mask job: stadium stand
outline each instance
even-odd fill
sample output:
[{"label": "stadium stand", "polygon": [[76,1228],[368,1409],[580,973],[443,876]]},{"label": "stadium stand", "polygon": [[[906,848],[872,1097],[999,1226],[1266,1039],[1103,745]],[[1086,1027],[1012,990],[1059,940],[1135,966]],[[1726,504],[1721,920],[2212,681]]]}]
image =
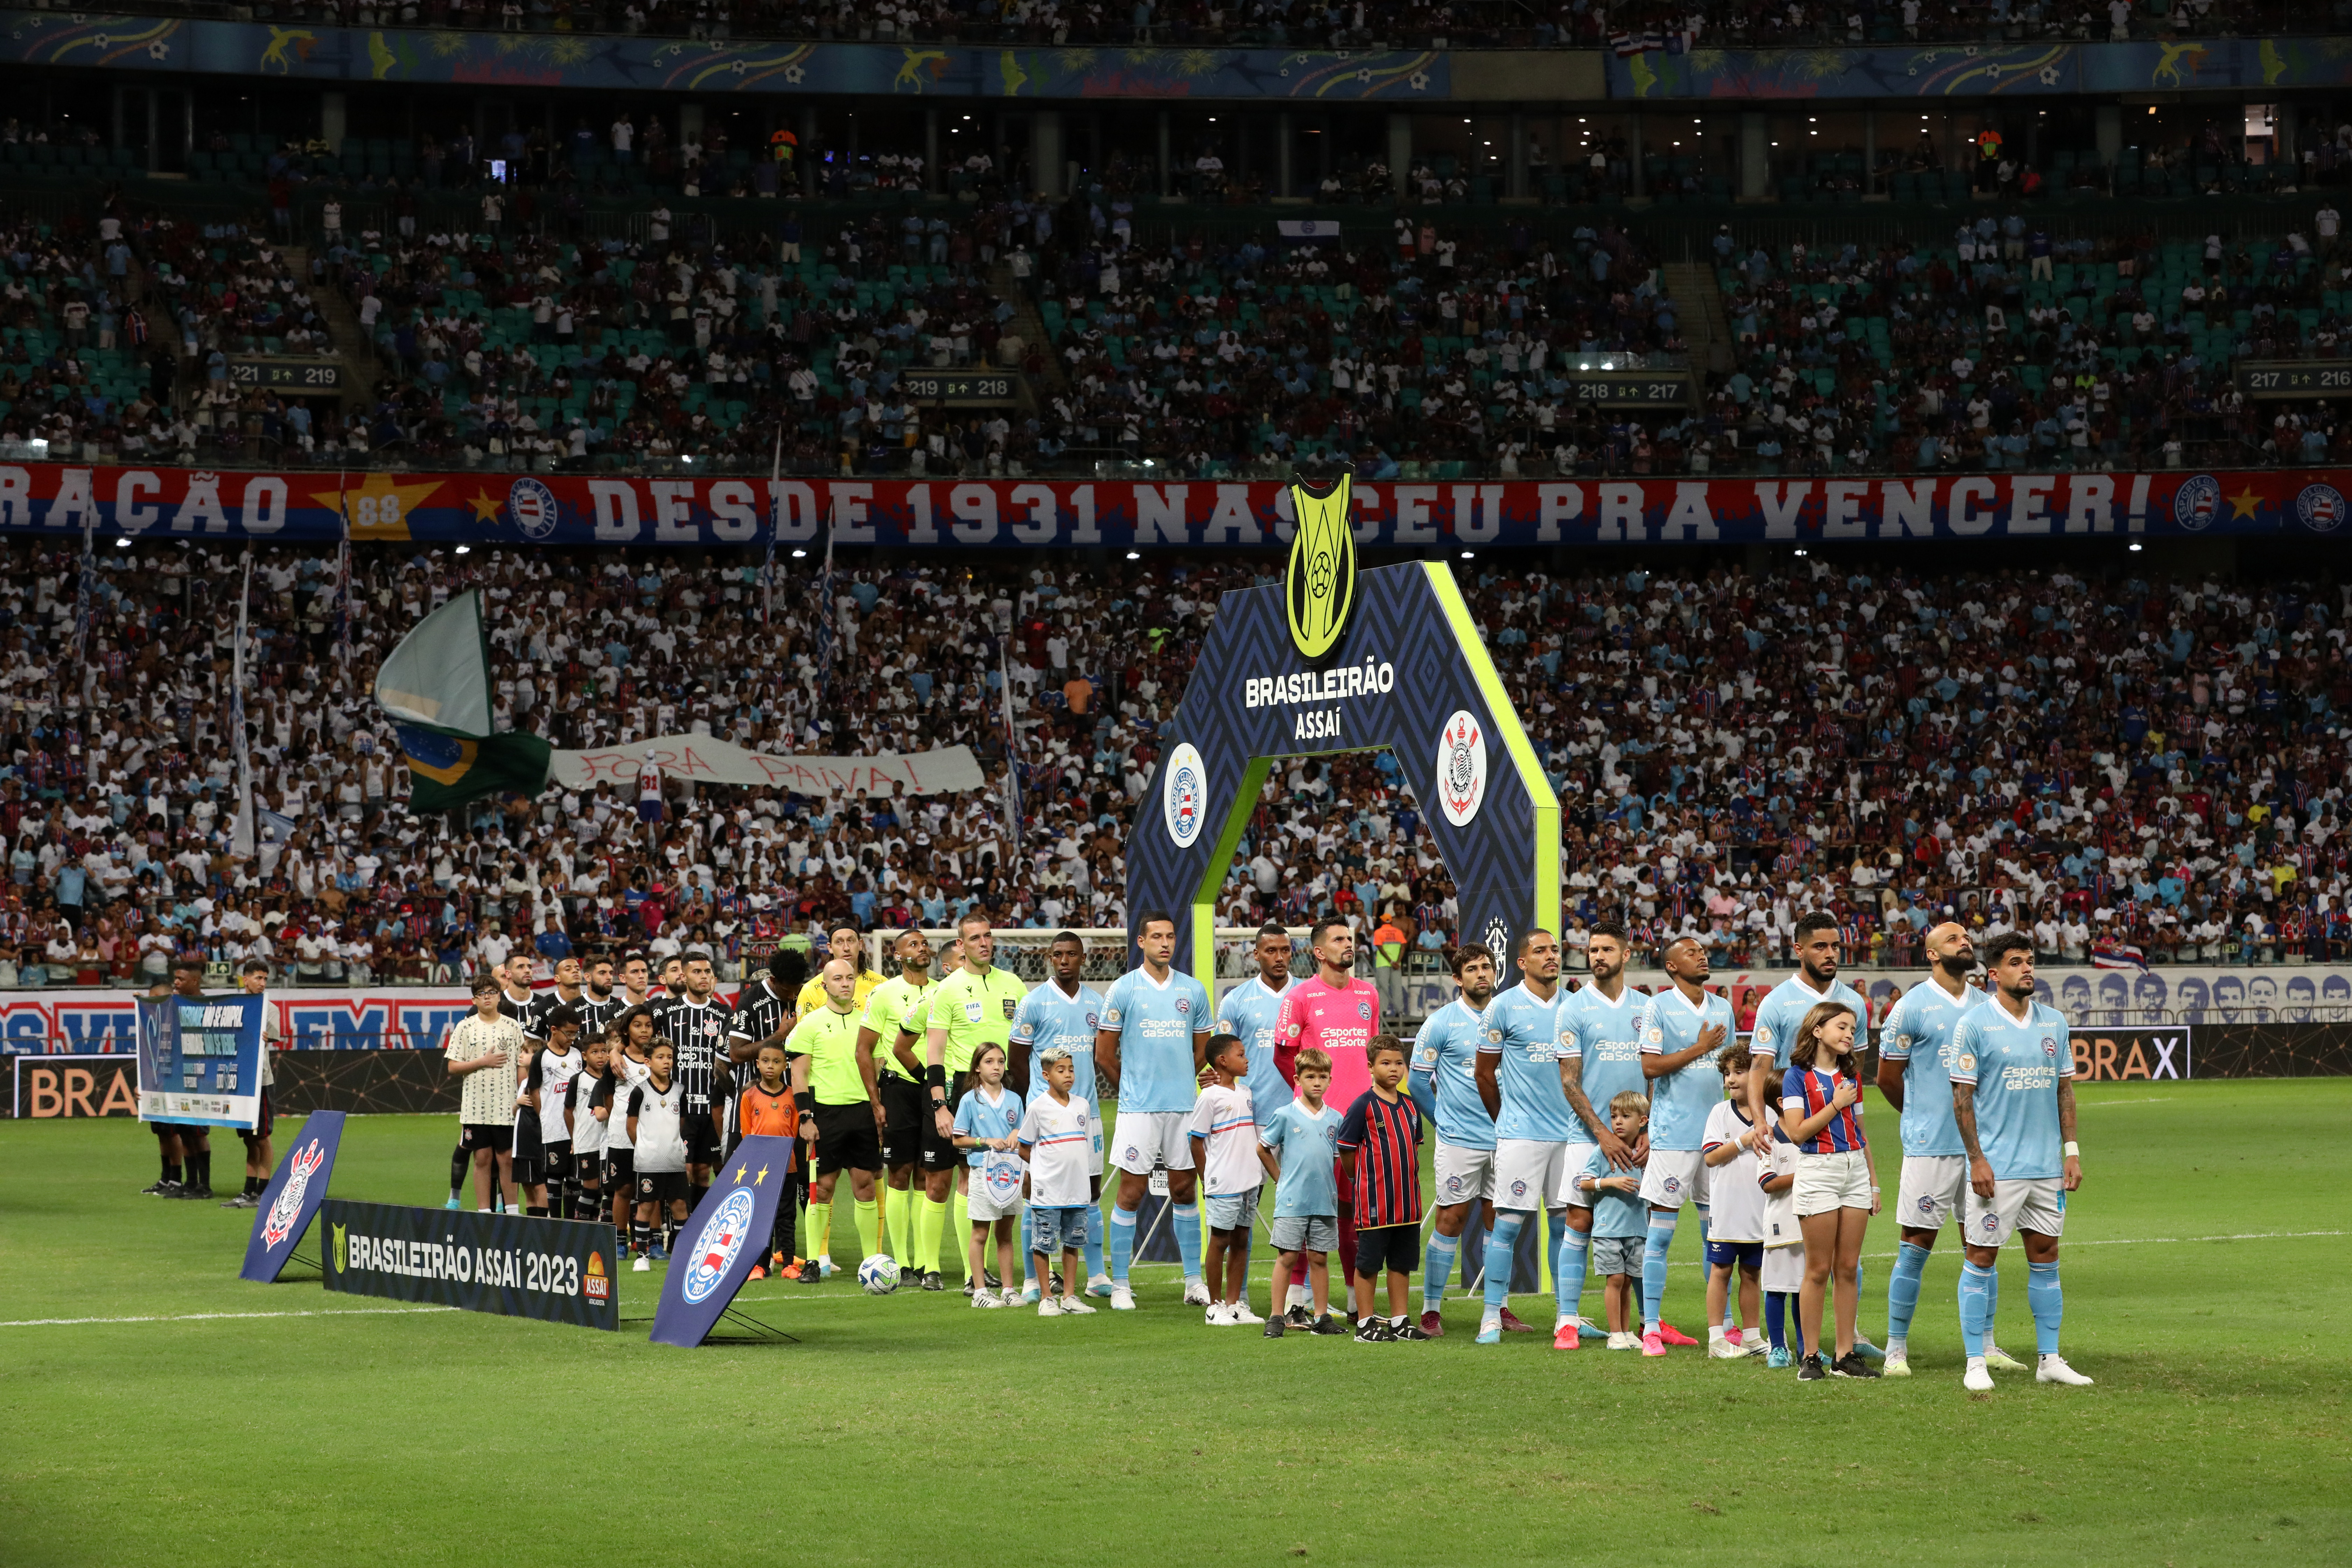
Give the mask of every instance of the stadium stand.
[{"label": "stadium stand", "polygon": [[[944,925],[974,906],[1007,926],[1120,925],[1124,828],[1219,592],[1261,580],[1262,563],[1231,556],[1130,566],[879,563],[838,574],[828,607],[805,566],[791,568],[762,627],[756,564],[614,551],[579,569],[521,552],[433,553],[357,546],[346,668],[331,552],[257,550],[248,721],[260,803],[288,826],[254,858],[229,854],[233,770],[225,739],[236,561],[204,542],[144,542],[101,554],[92,596],[92,658],[68,665],[79,586],[71,548],[9,539],[0,610],[1,823],[10,869],[0,908],[0,984],[131,983],[191,951],[222,963],[266,952],[300,981],[446,979],[556,924],[574,946],[713,944],[739,973],[745,945],[835,923]],[[1948,908],[1981,933],[2024,924],[2054,953],[2258,963],[2339,961],[2352,952],[2343,794],[2352,592],[2338,584],[2035,572],[1913,575],[1810,562],[1760,575],[1589,566],[1570,574],[1476,569],[1465,586],[1562,802],[1570,943],[1596,918],[1626,918],[1644,948],[1694,931],[1728,965],[1778,962],[1797,912],[1828,907],[1846,922],[1849,963],[1916,964],[1920,927]],[[470,584],[493,601],[500,721],[574,747],[690,731],[766,749],[866,753],[972,744],[992,784],[968,795],[849,801],[707,786],[651,838],[610,786],[485,804],[461,817],[411,817],[397,744],[363,693],[374,661],[425,610]],[[1271,778],[1223,898],[1223,921],[1304,921],[1324,910],[1398,921],[1423,967],[1454,937],[1449,883],[1386,752],[1297,763]],[[1005,839],[1005,727],[991,623],[1008,624],[1022,839]],[[835,622],[830,678],[815,667],[817,616]]]}]

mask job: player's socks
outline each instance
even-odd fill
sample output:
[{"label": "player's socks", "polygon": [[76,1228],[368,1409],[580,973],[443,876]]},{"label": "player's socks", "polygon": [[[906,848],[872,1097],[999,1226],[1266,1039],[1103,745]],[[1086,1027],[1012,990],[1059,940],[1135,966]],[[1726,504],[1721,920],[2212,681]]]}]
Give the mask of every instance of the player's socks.
[{"label": "player's socks", "polygon": [[1565,1318],[1576,1316],[1588,1269],[1591,1237],[1586,1233],[1568,1227],[1560,1243],[1555,1262],[1555,1289],[1557,1311]]},{"label": "player's socks", "polygon": [[1786,1310],[1790,1298],[1789,1293],[1774,1291],[1766,1293],[1764,1304],[1765,1323],[1770,1348],[1777,1351],[1786,1351]]},{"label": "player's socks", "polygon": [[1985,1339],[1989,1345],[1994,1343],[1997,1338],[1995,1329],[2000,1289],[1997,1268],[1987,1271],[1989,1277],[1985,1286],[1986,1297],[1985,1318]]},{"label": "player's socks", "polygon": [[823,1265],[831,1261],[830,1237],[834,1215],[834,1204],[829,1200],[821,1204],[812,1204],[810,1214],[810,1256],[819,1261],[821,1275]]},{"label": "player's socks", "polygon": [[1889,1348],[1906,1343],[1931,1250],[1908,1242],[1902,1242],[1890,1278],[1888,1303],[1888,1326]]},{"label": "player's socks", "polygon": [[201,1190],[209,1191],[211,1187],[210,1173],[212,1159],[211,1152],[207,1150],[199,1152],[193,1155],[194,1169],[194,1184]]},{"label": "player's socks", "polygon": [[1655,1330],[1661,1322],[1663,1297],[1667,1281],[1668,1256],[1678,1216],[1653,1212],[1646,1233],[1642,1278],[1643,1321],[1645,1330]]},{"label": "player's socks", "polygon": [[470,1153],[462,1142],[453,1149],[449,1166],[451,1196],[462,1200],[466,1173],[471,1163]]},{"label": "player's socks", "polygon": [[1110,1215],[1108,1257],[1110,1275],[1116,1285],[1127,1285],[1129,1276],[1135,1242],[1136,1213],[1114,1204]]},{"label": "player's socks", "polygon": [[1546,1213],[1546,1241],[1541,1254],[1539,1273],[1551,1272],[1551,1284],[1557,1285],[1556,1261],[1567,1229],[1565,1210],[1550,1210]]},{"label": "player's socks", "polygon": [[550,1211],[547,1206],[527,1205],[524,1211],[526,1217],[550,1217]]},{"label": "player's socks", "polygon": [[[952,1210],[952,1228],[946,1233],[961,1238],[970,1236],[970,1217],[967,1194],[951,1188],[950,1203]],[[929,1271],[938,1271],[940,1254],[940,1245],[935,1238],[928,1255],[930,1260],[928,1266]],[[942,1228],[946,1226],[946,1219],[943,1215],[941,1222]]]},{"label": "player's socks", "polygon": [[2037,1350],[2043,1356],[2058,1354],[2063,1314],[2063,1297],[2058,1263],[2029,1263],[2028,1300],[2034,1323]]},{"label": "player's socks", "polygon": [[178,1163],[165,1161],[162,1163],[162,1181],[176,1185],[182,1184],[184,1166]]},{"label": "player's socks", "polygon": [[1175,1230],[1184,1279],[1188,1284],[1202,1279],[1202,1252],[1201,1211],[1197,1203],[1189,1203],[1172,1207],[1171,1223]]},{"label": "player's socks", "polygon": [[1459,1247],[1459,1237],[1433,1232],[1427,1245],[1423,1288],[1423,1310],[1437,1310],[1442,1303],[1444,1290],[1453,1272]]},{"label": "player's socks", "polygon": [[[915,1193],[910,1188],[886,1188],[882,1201],[888,1251],[899,1263],[902,1272],[917,1268],[918,1259],[913,1223]],[[869,1247],[866,1255],[877,1248]]]},{"label": "player's socks", "polygon": [[1507,1300],[1517,1238],[1528,1216],[1522,1212],[1498,1211],[1494,1227],[1486,1239],[1484,1297],[1487,1315],[1498,1313]]},{"label": "player's socks", "polygon": [[860,1258],[872,1257],[879,1251],[880,1227],[880,1215],[877,1203],[872,1200],[853,1203],[854,1224],[860,1246]]},{"label": "player's socks", "polygon": [[1964,1260],[1958,1289],[1958,1303],[1965,1354],[1971,1359],[1981,1359],[1990,1329],[1993,1308],[1992,1291],[1996,1272]]},{"label": "player's socks", "polygon": [[1087,1234],[1082,1246],[1090,1282],[1107,1278],[1103,1228],[1098,1211],[1093,1217],[1094,1222],[1087,1226]]},{"label": "player's socks", "polygon": [[927,1194],[921,1200],[916,1221],[917,1248],[922,1269],[927,1272],[938,1272],[942,1250],[942,1236],[948,1218],[949,1205],[945,1201],[930,1200]]},{"label": "player's socks", "polygon": [[642,1255],[649,1250],[652,1238],[652,1226],[648,1224],[633,1222],[630,1227],[631,1241],[635,1252]]},{"label": "player's socks", "polygon": [[1032,1250],[1033,1232],[1032,1210],[1024,1203],[1020,1218],[1020,1250],[1024,1258],[1024,1279],[1034,1281],[1034,1255]]}]

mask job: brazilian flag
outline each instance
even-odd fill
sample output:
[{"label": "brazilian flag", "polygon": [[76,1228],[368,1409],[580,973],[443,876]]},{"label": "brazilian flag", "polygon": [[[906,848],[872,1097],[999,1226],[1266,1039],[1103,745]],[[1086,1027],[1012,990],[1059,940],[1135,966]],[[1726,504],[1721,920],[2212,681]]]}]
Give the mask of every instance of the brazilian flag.
[{"label": "brazilian flag", "polygon": [[539,736],[520,732],[495,732],[484,601],[478,589],[457,595],[414,627],[379,668],[374,692],[377,706],[393,720],[412,773],[411,810],[419,814],[449,810],[485,795],[509,792],[535,796],[544,788],[550,773],[552,747]]},{"label": "brazilian flag", "polygon": [[551,769],[551,747],[543,738],[525,732],[498,733],[480,740],[467,739],[405,725],[394,726],[412,774],[411,812],[420,815],[448,811],[487,795],[515,793],[535,797],[544,787]]}]

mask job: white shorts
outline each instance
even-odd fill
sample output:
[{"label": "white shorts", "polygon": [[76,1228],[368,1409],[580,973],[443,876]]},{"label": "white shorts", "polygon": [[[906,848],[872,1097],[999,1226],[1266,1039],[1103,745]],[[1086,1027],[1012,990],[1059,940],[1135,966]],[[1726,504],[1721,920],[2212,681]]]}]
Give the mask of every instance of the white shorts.
[{"label": "white shorts", "polygon": [[1979,1198],[1971,1187],[1965,1194],[1963,1242],[1969,1246],[1996,1247],[2005,1245],[2014,1231],[2023,1230],[2055,1237],[2063,1234],[2064,1194],[2061,1178],[1996,1180],[1994,1194],[1990,1202]]},{"label": "white shorts", "polygon": [[1708,1202],[1709,1176],[1701,1150],[1664,1151],[1653,1148],[1644,1169],[1639,1194],[1641,1201],[1656,1208],[1678,1210],[1686,1204],[1705,1205]]},{"label": "white shorts", "polygon": [[1494,1201],[1500,1211],[1527,1212],[1564,1206],[1571,1149],[1577,1151],[1576,1169],[1589,1157],[1590,1145],[1528,1140],[1499,1139],[1494,1155]]},{"label": "white shorts", "polygon": [[967,1196],[969,1217],[974,1221],[989,1221],[1007,1217],[1018,1217],[1025,1205],[1016,1187],[1001,1203],[992,1200],[985,1182],[971,1183]]},{"label": "white shorts", "polygon": [[1495,1198],[1496,1150],[1454,1145],[1439,1140],[1435,1145],[1434,1202],[1443,1207]]},{"label": "white shorts", "polygon": [[1189,1112],[1121,1112],[1113,1130],[1109,1167],[1135,1174],[1150,1174],[1159,1163],[1171,1171],[1193,1169],[1194,1163],[1188,1130]]},{"label": "white shorts", "polygon": [[1927,1231],[1938,1231],[1959,1215],[1969,1187],[1969,1170],[1966,1156],[1906,1155],[1903,1158],[1895,1213],[1900,1226]]},{"label": "white shorts", "polygon": [[1795,1292],[1802,1287],[1805,1272],[1806,1248],[1801,1245],[1765,1249],[1759,1287],[1766,1292]]},{"label": "white shorts", "polygon": [[1801,1154],[1792,1191],[1794,1211],[1800,1218],[1840,1208],[1871,1209],[1873,1176],[1866,1152],[1859,1152]]}]

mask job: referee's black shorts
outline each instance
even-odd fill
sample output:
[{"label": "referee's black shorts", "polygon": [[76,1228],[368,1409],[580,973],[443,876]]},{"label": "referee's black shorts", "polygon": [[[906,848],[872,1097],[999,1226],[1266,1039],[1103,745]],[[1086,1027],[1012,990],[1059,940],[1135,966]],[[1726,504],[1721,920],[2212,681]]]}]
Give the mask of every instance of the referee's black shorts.
[{"label": "referee's black shorts", "polygon": [[879,1173],[883,1168],[881,1141],[876,1129],[872,1101],[862,1100],[844,1105],[818,1103],[814,1110],[817,1131],[813,1174],[822,1176],[850,1169]]}]

